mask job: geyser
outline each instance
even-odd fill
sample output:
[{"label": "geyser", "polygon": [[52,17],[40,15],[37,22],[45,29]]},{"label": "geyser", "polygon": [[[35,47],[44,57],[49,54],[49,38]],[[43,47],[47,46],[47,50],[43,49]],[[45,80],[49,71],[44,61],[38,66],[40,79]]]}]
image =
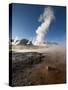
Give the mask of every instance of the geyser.
[{"label": "geyser", "polygon": [[41,22],[41,25],[37,28],[36,32],[36,36],[34,41],[33,39],[33,44],[36,45],[44,45],[44,38],[46,34],[51,23],[54,19],[55,18],[53,10],[51,7],[47,7],[46,9],[45,7],[43,14],[41,14],[39,18],[39,22]]}]

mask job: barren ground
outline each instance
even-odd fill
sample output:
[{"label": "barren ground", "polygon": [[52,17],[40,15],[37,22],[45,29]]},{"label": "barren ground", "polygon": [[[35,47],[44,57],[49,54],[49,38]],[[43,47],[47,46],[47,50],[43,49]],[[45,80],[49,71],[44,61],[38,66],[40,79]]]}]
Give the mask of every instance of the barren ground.
[{"label": "barren ground", "polygon": [[65,83],[66,81],[66,53],[65,46],[61,46],[57,45],[59,46],[43,47],[44,48],[40,47],[35,49],[36,48],[26,49],[27,48],[23,49],[18,49],[20,48],[13,49],[12,54],[12,86],[23,86],[38,85],[54,84],[56,84]]}]

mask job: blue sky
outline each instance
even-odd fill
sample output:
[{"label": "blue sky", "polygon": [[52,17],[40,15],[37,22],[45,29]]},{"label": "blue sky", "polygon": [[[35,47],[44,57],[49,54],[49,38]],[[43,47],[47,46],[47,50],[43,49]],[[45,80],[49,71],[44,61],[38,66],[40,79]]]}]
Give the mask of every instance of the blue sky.
[{"label": "blue sky", "polygon": [[[37,27],[41,25],[41,22],[38,22],[38,21],[40,14],[42,14],[44,10],[45,7],[49,7],[45,5],[44,6],[42,5],[34,5],[20,4],[13,4],[12,7],[12,38],[18,37],[20,39],[25,38],[31,40],[36,36],[36,31]],[[58,6],[50,6],[53,8],[55,16],[55,19],[51,24],[47,33],[45,37],[45,40],[50,41],[61,42],[65,42],[66,32],[66,7]],[[11,27],[11,25],[9,26]],[[11,32],[11,28],[10,29]]]}]

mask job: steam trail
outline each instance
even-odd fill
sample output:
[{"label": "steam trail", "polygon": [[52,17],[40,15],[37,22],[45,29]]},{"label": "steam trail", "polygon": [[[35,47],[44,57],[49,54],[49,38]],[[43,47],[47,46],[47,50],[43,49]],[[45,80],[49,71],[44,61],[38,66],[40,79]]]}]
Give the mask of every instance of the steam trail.
[{"label": "steam trail", "polygon": [[46,9],[45,7],[43,14],[41,14],[39,18],[39,22],[42,22],[42,24],[37,28],[36,33],[36,38],[34,42],[33,40],[33,44],[36,45],[43,45],[44,43],[44,37],[47,32],[50,25],[53,19],[55,18],[53,10],[51,7],[47,7]]}]

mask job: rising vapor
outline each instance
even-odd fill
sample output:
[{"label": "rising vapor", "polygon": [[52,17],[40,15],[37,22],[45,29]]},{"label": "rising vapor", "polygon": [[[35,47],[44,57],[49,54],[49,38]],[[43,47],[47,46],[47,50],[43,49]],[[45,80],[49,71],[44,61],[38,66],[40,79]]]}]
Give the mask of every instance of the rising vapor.
[{"label": "rising vapor", "polygon": [[18,42],[18,38],[17,35],[12,43],[12,45],[18,45],[20,43],[20,39]]},{"label": "rising vapor", "polygon": [[34,41],[33,42],[34,45],[43,45],[44,43],[44,37],[46,34],[50,25],[52,21],[52,19],[53,21],[55,17],[54,14],[53,9],[51,7],[47,7],[46,9],[45,7],[43,14],[41,14],[39,18],[39,22],[41,22],[41,25],[37,28],[36,33],[36,37]]}]

